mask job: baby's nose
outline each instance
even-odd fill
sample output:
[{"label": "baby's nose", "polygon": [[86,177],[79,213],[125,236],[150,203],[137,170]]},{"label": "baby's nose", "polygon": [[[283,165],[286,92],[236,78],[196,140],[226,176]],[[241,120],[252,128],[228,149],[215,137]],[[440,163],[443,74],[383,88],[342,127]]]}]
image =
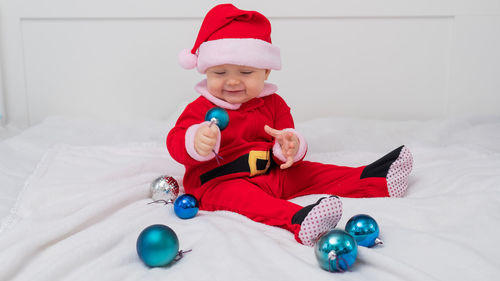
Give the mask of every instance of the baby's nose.
[{"label": "baby's nose", "polygon": [[231,79],[228,79],[226,83],[231,86],[237,85],[241,82],[237,79],[229,78]]}]

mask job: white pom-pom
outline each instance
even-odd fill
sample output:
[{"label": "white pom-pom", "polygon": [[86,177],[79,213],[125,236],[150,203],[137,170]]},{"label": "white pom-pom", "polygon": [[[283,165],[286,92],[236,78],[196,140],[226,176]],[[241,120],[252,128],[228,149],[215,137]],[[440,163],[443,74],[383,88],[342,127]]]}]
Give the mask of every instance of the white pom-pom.
[{"label": "white pom-pom", "polygon": [[179,57],[179,62],[182,67],[186,69],[192,69],[196,67],[197,65],[197,60],[198,58],[196,54],[192,54],[188,49],[183,49],[179,54],[178,59]]}]

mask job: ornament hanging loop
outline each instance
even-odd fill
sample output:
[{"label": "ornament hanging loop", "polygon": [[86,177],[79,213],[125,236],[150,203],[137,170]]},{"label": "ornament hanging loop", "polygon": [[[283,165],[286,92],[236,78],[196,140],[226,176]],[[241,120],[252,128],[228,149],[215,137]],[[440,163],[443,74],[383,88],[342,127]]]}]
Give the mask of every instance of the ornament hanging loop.
[{"label": "ornament hanging loop", "polygon": [[164,205],[171,204],[173,204],[173,201],[171,200],[166,201],[168,200],[159,199],[161,200],[157,200],[147,203],[149,206],[149,204],[158,203],[164,203]]},{"label": "ornament hanging loop", "polygon": [[381,239],[377,237],[374,242],[374,246],[377,245],[381,245],[385,243],[381,240]]},{"label": "ornament hanging loop", "polygon": [[192,251],[192,249],[188,249],[190,250],[182,251],[184,250],[179,250],[178,254],[177,255],[174,259],[175,263],[176,262],[180,260],[184,257],[184,254]]}]

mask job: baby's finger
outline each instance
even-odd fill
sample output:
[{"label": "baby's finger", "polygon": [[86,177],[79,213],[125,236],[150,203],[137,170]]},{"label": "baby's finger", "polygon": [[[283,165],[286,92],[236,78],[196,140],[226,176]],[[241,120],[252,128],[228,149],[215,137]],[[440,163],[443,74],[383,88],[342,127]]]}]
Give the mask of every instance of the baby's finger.
[{"label": "baby's finger", "polygon": [[208,137],[208,136],[201,135],[200,138],[200,142],[205,144],[208,145],[214,146],[216,142],[216,138],[212,137]]},{"label": "baby's finger", "polygon": [[219,127],[217,126],[209,126],[210,131],[217,134],[219,131]]},{"label": "baby's finger", "polygon": [[204,132],[203,130],[203,135],[210,138],[216,138],[218,134],[218,130],[216,126],[212,126],[214,127],[207,128]]},{"label": "baby's finger", "polygon": [[212,150],[207,145],[200,143],[197,146],[196,144],[196,149],[199,154],[203,156],[205,156],[209,154]]},{"label": "baby's finger", "polygon": [[271,126],[265,125],[264,128],[265,132],[272,136],[276,138],[281,135],[281,131],[275,129],[270,127]]},{"label": "baby's finger", "polygon": [[282,135],[281,134],[279,135],[275,138],[276,142],[278,142],[282,147],[283,145],[285,142],[285,141]]},{"label": "baby's finger", "polygon": [[293,133],[291,132],[286,132],[285,135],[286,139],[291,141],[293,136]]},{"label": "baby's finger", "polygon": [[282,169],[286,169],[290,167],[290,165],[291,167],[293,163],[293,159],[290,155],[289,157],[288,155],[287,160],[284,164],[281,164],[280,167]]},{"label": "baby's finger", "polygon": [[205,143],[200,143],[198,146],[198,147],[201,151],[205,151],[204,152],[209,150],[209,146]]}]

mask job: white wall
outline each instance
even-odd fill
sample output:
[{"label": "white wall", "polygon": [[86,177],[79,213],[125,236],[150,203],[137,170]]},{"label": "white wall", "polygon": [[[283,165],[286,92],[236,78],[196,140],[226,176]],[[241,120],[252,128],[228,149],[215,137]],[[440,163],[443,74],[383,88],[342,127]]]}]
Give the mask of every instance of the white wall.
[{"label": "white wall", "polygon": [[[271,73],[270,81],[279,85],[279,92],[291,106],[297,121],[330,115],[391,119],[424,119],[471,113],[500,114],[500,52],[500,1],[487,0],[467,1],[462,0],[420,1],[383,0],[363,1],[274,1],[233,1],[240,8],[258,10],[270,18],[273,28],[273,42],[282,49],[283,70]],[[202,77],[194,71],[183,71],[177,64],[177,52],[183,48],[191,48],[204,14],[218,1],[108,0],[44,0],[0,0],[0,45],[6,110],[9,123],[22,127],[36,124],[48,116],[58,114],[95,117],[104,119],[165,118],[173,112],[179,103],[196,98],[192,87]]]},{"label": "white wall", "polygon": [[4,102],[5,98],[4,91],[3,79],[2,78],[3,76],[1,67],[2,65],[0,60],[0,126],[1,126],[5,125],[6,117],[6,112]]}]

